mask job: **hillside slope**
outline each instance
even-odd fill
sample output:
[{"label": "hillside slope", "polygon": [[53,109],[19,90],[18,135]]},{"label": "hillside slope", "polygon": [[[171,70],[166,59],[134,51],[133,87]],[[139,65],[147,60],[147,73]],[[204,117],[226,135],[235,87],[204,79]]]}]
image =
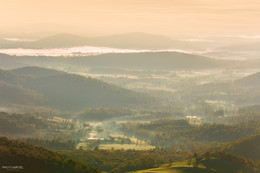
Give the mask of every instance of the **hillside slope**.
[{"label": "hillside slope", "polygon": [[5,172],[16,171],[30,173],[55,173],[59,172],[70,173],[96,173],[100,172],[95,169],[84,163],[81,163],[67,157],[67,156],[59,154],[55,152],[39,147],[34,146],[23,142],[19,142],[14,140],[10,140],[5,137],[0,137],[0,172]]},{"label": "hillside slope", "polygon": [[[9,85],[22,87],[23,89],[31,91],[31,92],[42,96],[45,101],[44,104],[52,108],[64,110],[77,111],[85,109],[91,107],[129,107],[148,104],[152,103],[154,100],[150,96],[125,89],[91,78],[87,78],[82,76],[48,69],[36,67],[24,67],[24,68],[7,71],[1,71],[0,76],[0,80],[5,81],[5,88]],[[1,73],[9,74],[10,78],[8,75],[1,75]],[[4,92],[2,89],[0,93]],[[6,88],[5,91],[9,91]],[[12,95],[11,93],[9,100]],[[18,98],[12,98],[15,99],[20,99]],[[0,98],[4,99],[5,97]],[[1,77],[6,76],[8,77]]]},{"label": "hillside slope", "polygon": [[259,168],[255,167],[254,163],[252,162],[249,163],[247,160],[241,157],[222,152],[216,151],[217,152],[209,153],[209,156],[196,159],[194,157],[193,159],[180,162],[176,162],[171,164],[163,165],[157,168],[155,168],[144,170],[136,171],[136,173],[235,173],[239,172],[252,173],[259,173]]},{"label": "hillside slope", "polygon": [[249,159],[254,159],[252,160],[260,162],[260,134],[239,140],[227,146],[223,149],[224,151],[229,152],[233,154],[239,155]]}]

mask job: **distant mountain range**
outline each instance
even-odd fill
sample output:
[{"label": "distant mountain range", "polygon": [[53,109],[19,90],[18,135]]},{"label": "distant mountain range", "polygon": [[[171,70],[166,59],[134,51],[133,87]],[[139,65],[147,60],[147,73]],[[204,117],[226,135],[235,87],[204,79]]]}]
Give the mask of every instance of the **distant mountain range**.
[{"label": "distant mountain range", "polygon": [[0,39],[0,49],[7,48],[39,48],[37,49],[46,48],[63,48],[81,46],[89,46],[108,47],[128,49],[181,49],[198,48],[202,46],[200,45],[205,45],[205,43],[195,43],[191,42],[172,39],[164,36],[144,33],[137,32],[135,33],[131,33],[116,35],[97,37],[83,37],[65,33],[52,36],[33,41],[26,42],[22,41],[17,42]]},{"label": "distant mountain range", "polygon": [[78,111],[92,107],[133,107],[147,104],[151,104],[155,100],[150,96],[125,89],[94,79],[49,69],[34,67],[23,67],[25,68],[16,69],[8,71],[0,70],[0,96],[1,104],[19,104],[24,105],[28,104],[35,105],[47,106],[51,108],[70,111]]}]

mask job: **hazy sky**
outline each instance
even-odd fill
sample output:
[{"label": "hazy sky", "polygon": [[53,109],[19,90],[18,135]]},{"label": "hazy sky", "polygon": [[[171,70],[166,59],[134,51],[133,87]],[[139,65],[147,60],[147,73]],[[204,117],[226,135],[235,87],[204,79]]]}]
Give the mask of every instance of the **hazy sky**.
[{"label": "hazy sky", "polygon": [[165,35],[188,34],[229,34],[260,35],[260,0],[0,0],[0,32],[41,32],[45,31],[68,32],[74,33],[97,34],[103,35],[110,34],[130,32],[144,32],[161,34]]}]

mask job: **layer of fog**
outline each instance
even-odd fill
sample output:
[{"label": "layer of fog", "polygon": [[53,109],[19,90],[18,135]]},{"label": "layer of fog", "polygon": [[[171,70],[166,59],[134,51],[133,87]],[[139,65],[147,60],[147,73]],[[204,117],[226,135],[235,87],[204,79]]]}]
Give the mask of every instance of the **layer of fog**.
[{"label": "layer of fog", "polygon": [[152,50],[144,50],[126,49],[122,49],[106,47],[83,46],[82,46],[80,47],[63,48],[47,49],[26,49],[22,48],[8,49],[0,49],[0,53],[7,54],[7,55],[24,56],[46,56],[59,57],[63,56],[66,57],[83,56],[98,55],[112,53],[133,53],[154,52],[177,52],[193,54],[203,54],[208,52],[210,51],[188,51],[176,49],[172,49]]},{"label": "layer of fog", "polygon": [[83,47],[62,48],[50,49],[25,49],[21,48],[9,49],[0,49],[0,53],[9,55],[14,56],[41,56],[62,57],[66,57],[66,58],[78,56],[86,56],[97,55],[113,53],[134,53],[155,52],[177,52],[190,54],[207,56],[212,58],[219,59],[241,60],[251,59],[255,59],[259,57],[259,52],[245,52],[223,51],[216,51],[209,49],[207,49],[203,51],[197,51],[173,49],[151,50],[143,50],[125,49],[121,49],[105,47],[81,46]]}]

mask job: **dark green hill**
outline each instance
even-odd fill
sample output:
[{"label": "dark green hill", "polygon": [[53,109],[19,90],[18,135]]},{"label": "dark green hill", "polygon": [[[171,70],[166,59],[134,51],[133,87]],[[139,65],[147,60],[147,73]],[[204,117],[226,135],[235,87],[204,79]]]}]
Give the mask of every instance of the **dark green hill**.
[{"label": "dark green hill", "polygon": [[224,151],[229,152],[233,154],[242,156],[249,159],[254,159],[252,160],[260,162],[260,134],[253,136],[239,140],[229,145],[224,148]]},{"label": "dark green hill", "polygon": [[17,104],[38,105],[43,103],[43,96],[39,93],[32,90],[21,87],[21,86],[8,83],[5,82],[0,80],[0,104],[4,105],[13,104]]},{"label": "dark green hill", "polygon": [[33,90],[24,87],[19,84],[24,83],[25,79],[20,77],[13,73],[8,71],[2,70],[0,68],[0,104],[4,105],[13,104],[23,104],[32,105],[39,104],[43,103],[43,98],[41,94]]},{"label": "dark green hill", "polygon": [[[93,107],[131,107],[153,103],[154,99],[147,95],[142,94],[115,86],[92,78],[88,78],[81,76],[43,68],[33,67],[25,67],[23,68],[17,69],[9,71],[1,71],[0,73],[0,80],[4,81],[5,85],[5,89],[8,85],[11,85],[13,89],[17,88],[18,86],[29,91],[29,90],[42,96],[45,101],[44,105],[54,108],[63,110],[78,111],[88,108]],[[21,99],[20,97],[16,98],[17,95],[12,98],[12,94],[10,92],[10,99]],[[1,90],[0,94],[1,92],[8,91],[7,89]],[[4,101],[5,96],[0,99]],[[9,74],[9,76],[3,75],[2,74]],[[8,92],[4,93],[8,95]]]},{"label": "dark green hill", "polygon": [[216,151],[211,153],[206,153],[202,156],[204,157],[196,158],[192,158],[192,159],[180,162],[172,163],[170,166],[169,164],[160,166],[161,167],[144,170],[136,171],[136,173],[241,173],[259,173],[259,169],[254,162],[248,160],[242,157],[234,155],[220,151]]},{"label": "dark green hill", "polygon": [[60,172],[67,173],[95,173],[100,172],[85,163],[82,163],[69,158],[67,156],[59,154],[55,152],[39,147],[34,146],[23,142],[19,142],[14,140],[10,140],[4,137],[0,137],[0,172],[6,172],[15,171],[29,173],[56,173]]}]

